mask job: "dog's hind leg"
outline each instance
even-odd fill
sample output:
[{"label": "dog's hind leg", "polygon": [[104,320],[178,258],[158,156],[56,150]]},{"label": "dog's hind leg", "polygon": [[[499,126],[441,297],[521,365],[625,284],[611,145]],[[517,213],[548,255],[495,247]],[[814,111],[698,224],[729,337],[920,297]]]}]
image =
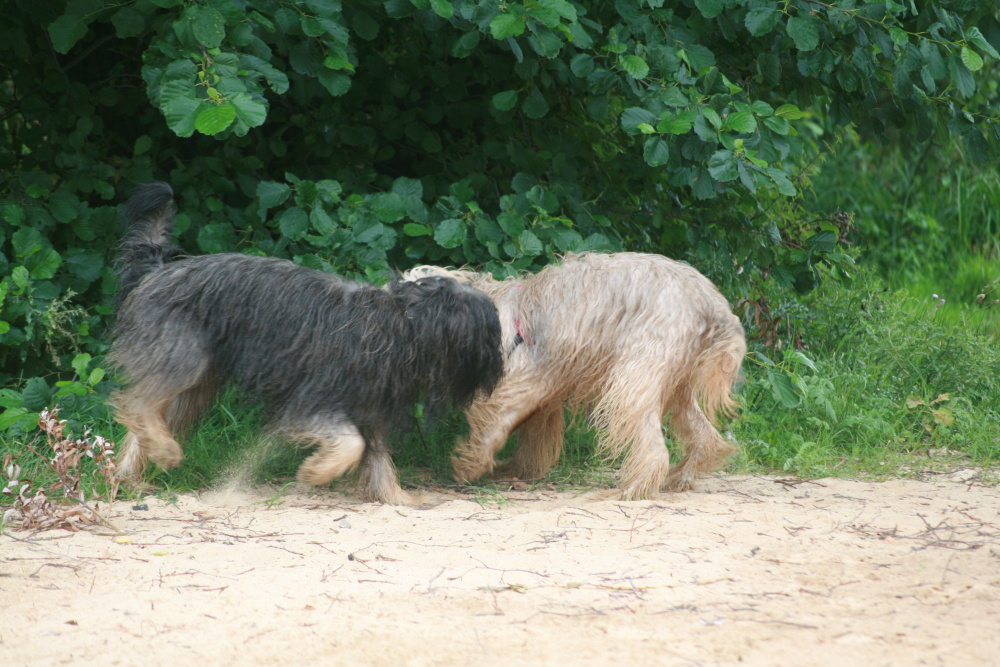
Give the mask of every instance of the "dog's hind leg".
[{"label": "dog's hind leg", "polygon": [[565,425],[564,420],[564,409],[561,401],[555,401],[544,405],[522,423],[518,430],[517,446],[511,459],[504,467],[507,474],[522,480],[542,478],[558,461],[563,447]]},{"label": "dog's hind leg", "polygon": [[670,454],[666,447],[663,431],[663,405],[664,387],[675,381],[669,373],[657,368],[657,361],[665,355],[655,350],[646,350],[646,357],[639,351],[624,356],[630,361],[615,366],[591,415],[591,421],[598,433],[597,450],[610,460],[624,456],[618,475],[623,499],[631,500],[658,493],[666,482],[670,466]]},{"label": "dog's hind leg", "polygon": [[678,440],[684,449],[684,457],[680,464],[672,470],[667,481],[668,488],[673,491],[682,491],[691,489],[698,473],[718,469],[736,448],[721,436],[702,411],[691,391],[678,396],[670,410],[672,416],[671,425]]},{"label": "dog's hind leg", "polygon": [[619,472],[619,482],[623,500],[632,500],[649,496],[658,493],[667,480],[670,467],[669,452],[665,446],[662,427],[662,418],[656,410],[650,410],[629,427],[629,446]]}]

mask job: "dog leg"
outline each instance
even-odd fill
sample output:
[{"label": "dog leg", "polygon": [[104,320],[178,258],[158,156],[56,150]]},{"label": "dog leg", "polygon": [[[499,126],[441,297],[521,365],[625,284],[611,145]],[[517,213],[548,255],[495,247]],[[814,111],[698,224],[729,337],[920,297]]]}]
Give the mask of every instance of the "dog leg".
[{"label": "dog leg", "polygon": [[389,505],[414,505],[414,499],[399,486],[398,475],[388,450],[384,445],[371,444],[366,452],[362,465],[360,477],[361,492],[366,501],[383,503]]},{"label": "dog leg", "polygon": [[632,500],[649,496],[658,493],[666,481],[670,467],[669,454],[664,442],[661,417],[655,410],[647,414],[635,428],[634,437],[619,472],[622,500]]},{"label": "dog leg", "polygon": [[697,473],[718,469],[726,459],[736,448],[725,440],[712,425],[698,405],[693,395],[689,395],[672,412],[672,427],[685,452],[682,462],[671,471],[667,482],[668,488],[672,491],[683,491],[692,489]]},{"label": "dog leg", "polygon": [[526,381],[518,381],[497,390],[487,400],[474,403],[467,413],[470,429],[469,438],[458,445],[452,459],[453,469],[456,480],[467,483],[472,482],[493,471],[496,464],[495,457],[506,444],[512,432],[528,419],[549,396],[544,388]]},{"label": "dog leg", "polygon": [[119,443],[117,463],[115,473],[118,478],[137,481],[142,477],[147,461],[146,457],[136,435],[128,431],[125,436]]},{"label": "dog leg", "polygon": [[216,380],[207,374],[199,384],[177,395],[170,403],[166,411],[166,423],[171,433],[183,440],[192,426],[198,421],[201,415],[214,399],[218,386]]},{"label": "dog leg", "polygon": [[542,478],[558,461],[562,450],[564,437],[564,408],[561,402],[557,401],[542,406],[518,428],[518,442],[513,455],[504,470],[512,476],[522,480]]},{"label": "dog leg", "polygon": [[282,435],[292,440],[318,445],[318,450],[302,463],[297,472],[297,481],[308,484],[321,485],[341,476],[361,463],[365,452],[365,441],[355,426],[349,423],[336,421],[325,425],[315,424],[305,432],[284,430]]},{"label": "dog leg", "polygon": [[147,459],[154,461],[164,469],[170,469],[178,466],[183,459],[183,451],[170,432],[165,419],[170,401],[164,400],[145,402],[126,397],[119,397],[116,419],[128,429],[128,433],[123,441],[119,456],[118,476],[123,477],[134,477],[142,472]]}]

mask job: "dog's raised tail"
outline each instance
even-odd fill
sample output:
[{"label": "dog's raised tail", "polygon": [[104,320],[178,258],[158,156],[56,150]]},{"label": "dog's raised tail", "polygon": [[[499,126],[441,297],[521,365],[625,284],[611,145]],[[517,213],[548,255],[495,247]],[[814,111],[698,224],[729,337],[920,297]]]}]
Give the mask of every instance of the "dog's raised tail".
[{"label": "dog's raised tail", "polygon": [[713,425],[718,426],[718,415],[729,416],[734,415],[738,406],[732,394],[733,386],[740,377],[742,363],[747,349],[743,327],[735,316],[729,315],[726,322],[719,322],[716,329],[710,337],[712,343],[699,355],[693,376],[694,388],[703,412]]},{"label": "dog's raised tail", "polygon": [[145,276],[159,268],[180,251],[171,241],[174,222],[175,207],[172,188],[164,182],[154,182],[138,187],[120,211],[120,216],[129,229],[120,245],[115,264],[120,275],[120,285],[117,297],[119,307]]}]

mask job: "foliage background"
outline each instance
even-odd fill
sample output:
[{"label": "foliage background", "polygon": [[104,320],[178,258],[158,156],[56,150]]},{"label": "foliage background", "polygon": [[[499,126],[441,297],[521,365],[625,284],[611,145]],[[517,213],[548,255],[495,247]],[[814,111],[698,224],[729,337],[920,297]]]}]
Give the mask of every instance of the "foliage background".
[{"label": "foliage background", "polygon": [[[759,355],[749,364],[746,402],[758,417],[742,424],[750,441],[820,443],[809,409],[823,396],[844,398],[837,418],[859,412],[855,383],[869,387],[870,359],[847,360],[844,334],[870,331],[850,352],[884,356],[884,343],[925,321],[989,336],[995,332],[999,185],[994,165],[1000,142],[997,86],[1000,13],[993,4],[973,1],[660,0],[603,2],[464,0],[133,0],[7,1],[0,28],[0,366],[0,427],[14,444],[43,407],[58,402],[72,422],[107,419],[103,401],[113,381],[101,369],[116,282],[110,261],[119,238],[116,209],[137,183],[167,180],[178,194],[180,244],[194,254],[237,251],[290,258],[306,266],[374,281],[415,263],[470,264],[500,273],[537,268],[562,251],[626,249],[657,252],[687,260],[716,281],[742,314]],[[956,427],[922,419],[905,398],[967,395],[969,420],[997,414],[998,394],[967,388],[965,376],[931,372],[942,364],[928,357],[907,382],[883,367],[884,410],[910,417],[906,447]],[[852,311],[880,289],[881,279],[912,307]],[[970,339],[961,344],[976,368],[999,369],[987,348]],[[780,455],[750,447],[751,455],[776,466],[802,459],[783,442]],[[839,452],[860,435],[830,429],[829,445]],[[996,429],[977,435],[986,455],[998,448]],[[946,293],[949,301],[929,310],[928,291]],[[879,428],[866,438],[886,442]]]}]

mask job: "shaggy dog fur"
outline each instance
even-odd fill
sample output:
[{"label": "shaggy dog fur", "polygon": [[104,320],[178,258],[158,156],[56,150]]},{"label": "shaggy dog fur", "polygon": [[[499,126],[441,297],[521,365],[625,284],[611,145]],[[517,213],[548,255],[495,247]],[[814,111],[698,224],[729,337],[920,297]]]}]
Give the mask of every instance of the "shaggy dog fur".
[{"label": "shaggy dog fur", "polygon": [[170,242],[174,210],[171,188],[160,182],[140,187],[122,210],[130,230],[121,247],[119,309],[110,357],[126,386],[112,398],[117,420],[129,429],[119,454],[120,475],[130,478],[140,475],[148,458],[165,468],[177,467],[184,456],[176,438],[185,434],[223,386],[232,383],[262,402],[268,417],[268,435],[319,447],[298,469],[299,481],[321,485],[360,465],[363,494],[368,500],[399,504],[408,502],[408,495],[401,490],[389,452],[388,440],[406,424],[416,403],[422,400],[429,409],[466,406],[475,396],[486,397],[500,378],[503,364],[497,310],[487,296],[448,277],[431,277],[410,282],[393,281],[385,290],[301,267],[289,261],[236,254],[183,257]]},{"label": "shaggy dog fur", "polygon": [[[421,266],[403,275],[408,280],[434,275],[451,275],[490,295],[499,310],[506,356],[504,378],[491,395],[478,397],[466,412],[472,430],[453,458],[454,473],[460,480],[473,481],[494,470],[496,456],[516,429],[518,433],[517,447],[506,472],[523,480],[541,477],[559,460],[563,442],[565,405],[590,407],[591,420],[599,435],[599,451],[611,458],[625,455],[619,475],[624,498],[631,499],[658,492],[665,485],[672,490],[691,489],[697,473],[719,467],[734,449],[715,429],[717,415],[734,412],[736,405],[729,392],[747,352],[743,327],[715,286],[694,268],[658,255],[624,253],[568,255],[560,265],[500,282],[485,274]],[[665,415],[684,453],[683,461],[671,470],[662,430]]]}]

